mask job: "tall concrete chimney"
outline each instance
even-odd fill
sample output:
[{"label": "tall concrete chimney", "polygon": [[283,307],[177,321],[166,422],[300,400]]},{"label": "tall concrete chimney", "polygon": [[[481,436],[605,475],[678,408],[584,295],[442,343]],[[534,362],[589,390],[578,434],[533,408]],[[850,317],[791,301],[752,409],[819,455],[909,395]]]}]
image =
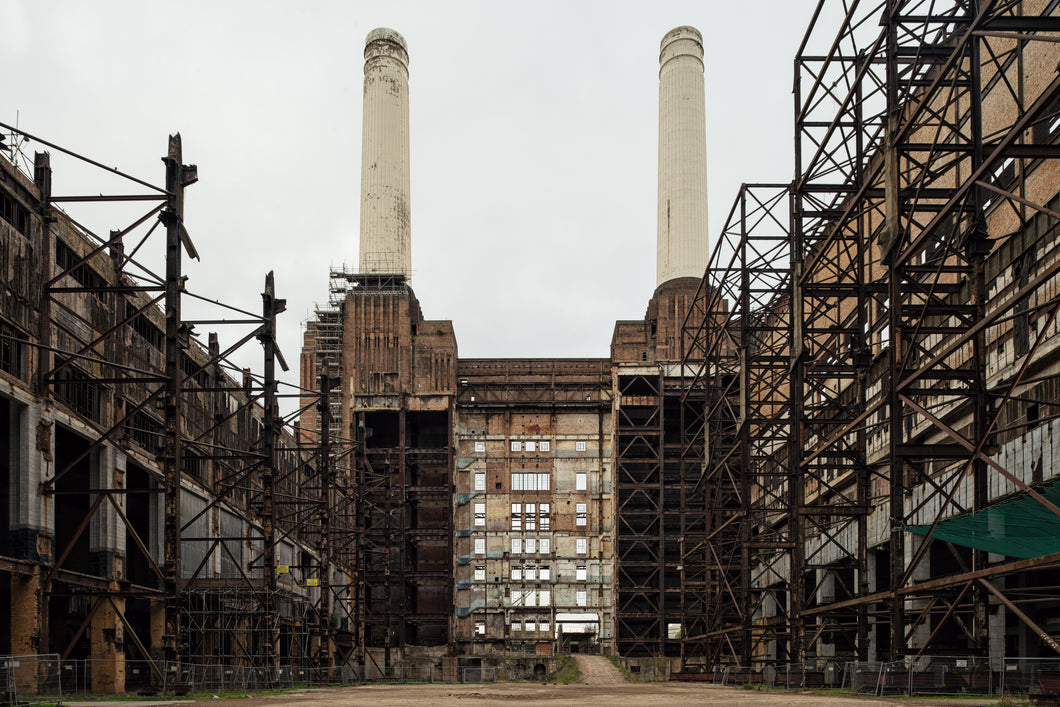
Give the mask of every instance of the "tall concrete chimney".
[{"label": "tall concrete chimney", "polygon": [[682,26],[669,31],[661,41],[660,62],[657,263],[657,286],[674,279],[684,277],[702,278],[706,267],[709,253],[708,242],[704,74],[702,35],[694,27]]},{"label": "tall concrete chimney", "polygon": [[407,47],[403,36],[390,28],[373,29],[367,36],[364,57],[362,160],[359,269],[363,273],[395,273],[411,277],[408,69]]}]

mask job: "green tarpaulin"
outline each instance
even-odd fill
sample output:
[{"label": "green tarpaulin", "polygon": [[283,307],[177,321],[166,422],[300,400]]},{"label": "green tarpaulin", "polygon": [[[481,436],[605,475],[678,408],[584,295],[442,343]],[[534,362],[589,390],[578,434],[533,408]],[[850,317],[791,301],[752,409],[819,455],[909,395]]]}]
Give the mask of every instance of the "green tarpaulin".
[{"label": "green tarpaulin", "polygon": [[[934,539],[1017,558],[1032,558],[1060,551],[1060,517],[1026,493],[1015,498],[983,510],[940,521],[932,535]],[[1053,482],[1036,490],[1043,496],[1056,505],[1060,506],[1060,482]],[[909,532],[926,536],[930,525],[906,527]]]}]

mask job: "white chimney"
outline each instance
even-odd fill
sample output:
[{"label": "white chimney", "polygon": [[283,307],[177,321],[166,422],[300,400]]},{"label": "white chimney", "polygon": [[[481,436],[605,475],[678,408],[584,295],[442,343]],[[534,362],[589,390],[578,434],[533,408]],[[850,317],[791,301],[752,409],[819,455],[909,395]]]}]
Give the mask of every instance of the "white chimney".
[{"label": "white chimney", "polygon": [[657,272],[657,286],[674,279],[683,277],[702,278],[706,267],[709,253],[708,240],[704,71],[702,36],[696,28],[684,26],[671,30],[662,38],[660,58]]},{"label": "white chimney", "polygon": [[393,29],[379,28],[367,34],[364,56],[363,123],[359,267],[361,273],[392,273],[410,277],[411,270],[408,69],[407,47],[403,37]]}]

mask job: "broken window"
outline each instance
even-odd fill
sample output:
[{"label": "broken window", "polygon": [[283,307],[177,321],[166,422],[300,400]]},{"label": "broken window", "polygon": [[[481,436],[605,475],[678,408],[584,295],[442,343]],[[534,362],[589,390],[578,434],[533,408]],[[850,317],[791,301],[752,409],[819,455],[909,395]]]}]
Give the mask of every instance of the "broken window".
[{"label": "broken window", "polygon": [[587,606],[587,592],[583,590],[577,590],[575,596],[575,602],[577,606],[582,607]]},{"label": "broken window", "polygon": [[576,503],[576,526],[587,526],[587,503]]},{"label": "broken window", "polygon": [[485,565],[476,565],[474,568],[474,581],[485,581],[486,576],[485,575],[486,570]]},{"label": "broken window", "polygon": [[550,581],[550,566],[544,565],[539,568],[539,579],[543,581]]},{"label": "broken window", "polygon": [[510,568],[510,579],[516,581],[520,581],[522,578],[522,569],[521,565],[513,564]]},{"label": "broken window", "polygon": [[550,530],[550,504],[546,503],[539,504],[540,518],[540,530],[545,531]]},{"label": "broken window", "polygon": [[486,503],[475,503],[474,508],[474,525],[477,527],[484,527],[486,524]]},{"label": "broken window", "polygon": [[485,635],[486,629],[485,622],[476,622],[475,626],[476,628],[476,633],[479,635]]},{"label": "broken window", "polygon": [[537,569],[535,565],[527,565],[523,567],[524,580],[529,581],[536,581],[537,577]]},{"label": "broken window", "polygon": [[511,530],[522,530],[522,503],[511,503]]},{"label": "broken window", "polygon": [[577,565],[576,568],[576,580],[581,581],[587,581],[587,566],[583,565]]},{"label": "broken window", "polygon": [[532,503],[526,504],[525,521],[525,530],[536,530],[537,523],[536,522],[536,504]]}]

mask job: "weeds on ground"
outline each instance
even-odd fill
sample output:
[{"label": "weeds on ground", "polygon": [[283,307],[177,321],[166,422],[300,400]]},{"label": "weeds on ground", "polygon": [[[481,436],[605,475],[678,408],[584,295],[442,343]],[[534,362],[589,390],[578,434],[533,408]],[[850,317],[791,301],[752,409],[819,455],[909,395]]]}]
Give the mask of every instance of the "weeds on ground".
[{"label": "weeds on ground", "polygon": [[613,655],[606,656],[609,660],[619,671],[627,682],[640,682],[640,678],[631,672],[624,666],[622,664],[618,657],[618,656]]},{"label": "weeds on ground", "polygon": [[787,689],[781,686],[770,686],[764,683],[743,683],[740,688],[744,690],[763,691],[773,692],[776,691],[782,691]]},{"label": "weeds on ground", "polygon": [[570,684],[582,681],[581,673],[575,662],[571,656],[567,655],[561,657],[558,662],[558,666],[554,672],[547,676],[546,682],[558,684]]}]

